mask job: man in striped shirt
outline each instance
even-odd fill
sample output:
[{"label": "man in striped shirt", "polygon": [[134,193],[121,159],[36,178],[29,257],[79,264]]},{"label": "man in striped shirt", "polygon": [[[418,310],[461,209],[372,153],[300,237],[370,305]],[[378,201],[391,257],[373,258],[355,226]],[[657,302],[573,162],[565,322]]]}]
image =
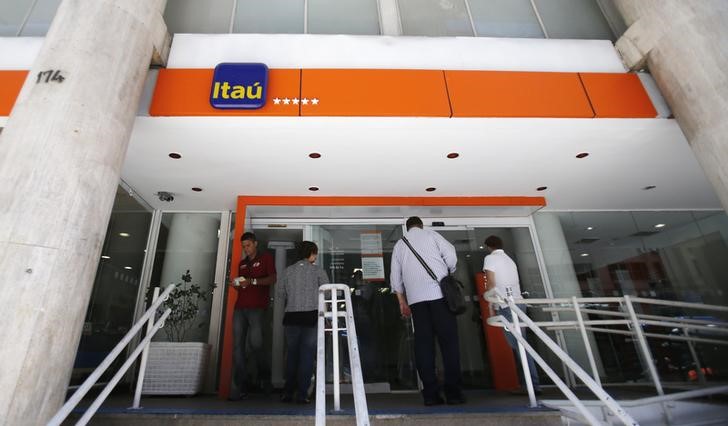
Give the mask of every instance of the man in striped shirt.
[{"label": "man in striped shirt", "polygon": [[425,406],[437,405],[445,402],[440,395],[435,372],[435,357],[434,340],[437,336],[442,355],[445,372],[445,381],[444,392],[448,404],[463,404],[465,400],[462,390],[457,322],[454,314],[449,310],[439,286],[439,281],[450,272],[454,272],[457,261],[455,247],[436,232],[423,229],[423,223],[419,217],[411,217],[406,221],[407,231],[405,237],[433,272],[437,279],[433,279],[411,250],[402,239],[394,245],[391,266],[391,285],[398,298],[400,310],[403,317],[413,317],[415,336],[415,354],[417,369],[423,384],[423,397]]}]

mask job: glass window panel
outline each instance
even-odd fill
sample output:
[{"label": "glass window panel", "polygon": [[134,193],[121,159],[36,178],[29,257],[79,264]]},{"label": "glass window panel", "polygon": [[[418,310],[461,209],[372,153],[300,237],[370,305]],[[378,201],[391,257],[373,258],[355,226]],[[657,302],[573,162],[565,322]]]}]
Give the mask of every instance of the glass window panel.
[{"label": "glass window panel", "polygon": [[398,0],[403,34],[414,36],[474,36],[464,0]]},{"label": "glass window panel", "polygon": [[[552,287],[558,287],[560,280],[551,275],[554,260],[549,252],[558,236],[557,229],[549,230],[549,215],[557,215],[564,241],[560,244],[568,247],[581,294],[585,296],[618,296],[627,295],[725,306],[728,302],[728,266],[725,261],[728,257],[728,216],[723,212],[641,211],[637,212],[595,212],[539,213],[534,216]],[[645,381],[644,368],[632,339],[612,334],[594,333],[607,381]],[[657,366],[661,379],[674,381],[690,381],[688,374],[693,362],[684,343],[649,338],[648,342],[658,362]],[[719,313],[659,305],[637,304],[635,308],[639,313],[677,317],[715,318]],[[696,349],[703,365],[712,366],[719,365],[728,353],[727,349],[708,344],[697,344]],[[707,380],[725,380],[725,374],[714,372]],[[666,330],[646,325],[646,331],[664,334]],[[609,317],[591,315],[592,319],[613,319]]]},{"label": "glass window panel", "polygon": [[[143,201],[136,199],[121,187],[118,187],[105,239],[103,245],[92,292],[87,310],[85,322],[73,370],[71,384],[80,384],[100,363],[129,330],[132,325],[140,282],[141,273],[152,215],[151,210]],[[121,357],[106,373],[102,381],[108,380],[125,360]]]},{"label": "glass window panel", "polygon": [[595,0],[535,0],[535,4],[550,38],[575,39],[596,39],[615,40],[608,24]]},{"label": "glass window panel", "polygon": [[315,34],[346,34],[379,35],[379,20],[377,4],[375,0],[308,0],[308,33]]},{"label": "glass window panel", "polygon": [[169,0],[164,15],[164,19],[170,34],[181,33],[228,33],[234,0]]},{"label": "glass window panel", "polygon": [[299,34],[304,32],[304,0],[238,0],[233,31],[235,33],[284,33]]},{"label": "glass window panel", "polygon": [[18,1],[0,1],[0,36],[8,36],[12,37],[17,35],[24,18],[32,5],[32,0],[20,0]]},{"label": "glass window panel", "polygon": [[38,0],[26,24],[21,33],[21,36],[44,36],[47,32],[56,12],[61,0]]},{"label": "glass window panel", "polygon": [[530,0],[469,0],[470,8],[476,30],[477,36],[498,37],[544,38],[544,35],[532,6]]}]

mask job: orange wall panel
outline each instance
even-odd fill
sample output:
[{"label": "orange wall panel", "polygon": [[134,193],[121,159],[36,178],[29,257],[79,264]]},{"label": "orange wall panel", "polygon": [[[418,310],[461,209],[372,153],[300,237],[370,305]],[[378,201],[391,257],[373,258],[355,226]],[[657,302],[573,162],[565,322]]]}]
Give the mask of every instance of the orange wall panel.
[{"label": "orange wall panel", "polygon": [[442,71],[436,70],[392,70],[370,69],[303,69],[302,74],[302,98],[307,99],[317,99],[316,103],[301,106],[301,116],[387,116],[410,117],[450,117],[451,113]]},{"label": "orange wall panel", "polygon": [[[159,73],[149,113],[153,116],[299,116],[299,106],[290,101],[300,96],[300,69],[269,69],[269,77],[266,104],[263,108],[252,110],[225,110],[212,108],[209,101],[214,69],[162,69]],[[281,100],[277,105],[273,100],[277,98]],[[283,102],[284,98],[289,100],[287,104]]]},{"label": "orange wall panel", "polygon": [[636,74],[592,73],[580,73],[580,76],[597,118],[655,118],[657,113],[639,78]]},{"label": "orange wall panel", "polygon": [[9,116],[19,93],[27,76],[28,71],[24,70],[11,70],[7,71],[0,71],[0,116]]},{"label": "orange wall panel", "polygon": [[594,114],[577,73],[537,72],[471,71],[445,71],[447,84],[454,117],[534,117],[557,118],[593,118]]}]

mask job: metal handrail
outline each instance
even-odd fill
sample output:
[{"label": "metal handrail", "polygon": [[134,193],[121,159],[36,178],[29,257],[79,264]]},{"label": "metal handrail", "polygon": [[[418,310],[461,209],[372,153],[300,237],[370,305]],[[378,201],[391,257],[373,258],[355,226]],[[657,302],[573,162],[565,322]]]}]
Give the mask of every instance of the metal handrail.
[{"label": "metal handrail", "polygon": [[[625,296],[617,297],[533,299],[520,300],[517,302],[540,307],[546,312],[575,312],[576,321],[532,321],[515,303],[511,295],[506,296],[495,290],[491,290],[483,296],[491,304],[510,307],[516,314],[512,324],[500,316],[494,316],[488,319],[488,325],[502,326],[511,332],[519,342],[519,346],[527,350],[538,363],[538,356],[519,332],[522,327],[530,328],[562,361],[573,372],[599,397],[598,406],[609,409],[626,424],[634,419],[620,417],[614,410],[600,395],[603,390],[586,331],[620,334],[635,337],[657,392],[658,396],[622,403],[623,406],[639,406],[649,404],[660,404],[668,423],[672,416],[667,402],[707,395],[726,393],[727,386],[719,386],[710,388],[665,395],[664,391],[647,342],[647,337],[687,342],[701,383],[706,383],[693,343],[728,344],[728,340],[709,339],[690,335],[691,330],[708,331],[721,335],[728,332],[728,322],[703,320],[655,315],[638,314],[634,308],[634,303],[647,304],[713,311],[728,312],[728,307],[723,306]],[[593,376],[587,380],[582,376],[583,370],[559,347],[542,331],[542,327],[548,330],[562,330],[571,329],[580,330]],[[655,333],[647,333],[642,329],[643,325],[647,325],[682,330],[681,336]],[[577,404],[569,393],[563,392],[579,412],[580,416],[572,412],[569,414],[589,423],[593,422],[585,413],[585,404],[580,400]],[[613,320],[584,320],[582,313],[619,317]],[[617,304],[621,312],[593,308],[602,306],[606,304]],[[628,330],[594,327],[598,325],[626,325]],[[522,358],[525,382],[530,383],[527,364]],[[556,377],[555,382],[560,389],[563,383],[560,378]],[[553,380],[552,375],[539,363]],[[534,399],[529,388],[529,398]]]},{"label": "metal handrail", "polygon": [[[154,316],[159,306],[165,301],[176,286],[170,283],[161,296],[157,298],[158,287],[155,291],[155,299],[150,307],[145,313],[134,325],[91,374],[49,421],[47,426],[59,426],[79,403],[88,392],[106,371],[117,357],[141,329],[145,322],[154,320]],[[77,425],[86,425],[90,419],[136,359],[142,351],[146,349],[157,331],[164,326],[164,321],[172,312],[168,307],[156,322],[148,329],[146,337],[141,341],[129,357],[76,424]],[[142,377],[144,372],[139,372]]]},{"label": "metal handrail", "polygon": [[[327,284],[319,287],[316,385],[316,426],[323,426],[326,422],[326,413],[325,342],[325,332],[329,330],[332,334],[332,346],[334,405],[334,411],[340,411],[339,348],[338,342],[339,330],[339,318],[345,318],[345,327],[348,345],[350,368],[357,426],[370,426],[366,396],[359,354],[358,343],[355,324],[351,306],[351,291],[349,286],[345,284]],[[344,311],[340,313],[338,304],[344,301]],[[331,328],[326,328],[326,319],[331,319]],[[339,290],[345,295],[343,300],[338,298]],[[330,297],[327,301],[326,296],[330,291]],[[326,309],[329,304],[330,310]]]}]

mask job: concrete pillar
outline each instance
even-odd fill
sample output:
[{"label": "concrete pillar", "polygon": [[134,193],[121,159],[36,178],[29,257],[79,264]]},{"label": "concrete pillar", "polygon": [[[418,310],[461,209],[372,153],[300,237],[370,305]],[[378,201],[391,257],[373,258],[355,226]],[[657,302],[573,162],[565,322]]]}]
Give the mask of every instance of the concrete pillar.
[{"label": "concrete pillar", "polygon": [[380,19],[381,34],[387,36],[398,36],[402,35],[402,31],[398,6],[396,0],[378,0],[378,4]]},{"label": "concrete pillar", "polygon": [[[284,384],[284,372],[285,368],[284,361],[284,331],[282,322],[285,311],[285,307],[282,299],[275,296],[277,289],[275,285],[271,289],[271,295],[273,299],[272,349],[271,375],[271,383],[276,387],[282,387]],[[272,241],[268,243],[268,248],[275,250],[275,265],[278,278],[282,275],[287,266],[287,259],[286,252],[295,248],[294,242],[285,241]]]},{"label": "concrete pillar", "polygon": [[[220,213],[173,213],[166,244],[164,261],[159,285],[163,288],[172,283],[180,284],[182,275],[189,269],[192,280],[191,284],[199,285],[203,292],[208,291],[210,286],[214,284],[218,242],[218,231],[220,227]],[[185,341],[206,342],[208,337],[210,314],[210,307],[212,303],[212,296],[205,301],[201,303],[196,322],[185,336]],[[154,337],[154,341],[170,341],[164,329]],[[207,327],[197,327],[201,323]]]},{"label": "concrete pillar", "polygon": [[38,56],[0,138],[0,311],[3,315],[0,330],[0,425],[45,424],[62,404],[72,369],[95,273],[144,79],[153,55],[163,56],[168,38],[162,17],[165,0],[64,0],[60,5]]},{"label": "concrete pillar", "polygon": [[626,66],[631,69],[638,69],[647,65],[666,99],[705,173],[712,184],[724,208],[728,211],[728,170],[725,166],[728,162],[728,80],[725,73],[728,68],[728,3],[724,0],[689,0],[671,1],[649,0],[614,0],[628,27],[615,46],[622,56]]},{"label": "concrete pillar", "polygon": [[[533,216],[543,257],[546,267],[552,292],[554,298],[561,298],[582,297],[581,291],[569,250],[558,216],[554,213],[540,212]],[[564,331],[566,350],[581,367],[591,375],[591,370],[584,342],[579,331]],[[590,343],[600,375],[604,373],[602,363],[593,333],[588,333]],[[576,320],[575,314],[559,313],[559,319],[567,321]]]}]

